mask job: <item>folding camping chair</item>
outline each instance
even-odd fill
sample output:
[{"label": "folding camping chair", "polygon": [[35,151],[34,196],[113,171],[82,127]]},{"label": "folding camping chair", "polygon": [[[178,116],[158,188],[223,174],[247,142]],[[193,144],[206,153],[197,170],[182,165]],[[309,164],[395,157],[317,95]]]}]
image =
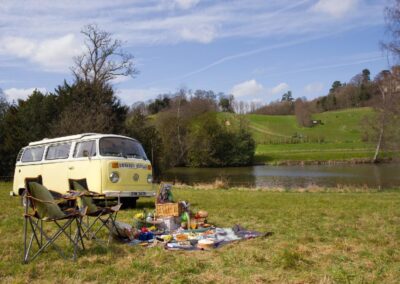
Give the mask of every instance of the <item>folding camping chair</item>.
[{"label": "folding camping chair", "polygon": [[[84,248],[81,231],[81,219],[85,212],[80,212],[74,208],[70,208],[64,211],[59,206],[48,189],[41,184],[41,177],[37,178],[28,178],[25,180],[24,205],[25,209],[24,218],[24,263],[34,260],[38,256],[48,247],[53,246],[63,258],[67,258],[63,251],[55,242],[62,235],[66,236],[73,247],[73,258],[75,261],[80,244],[83,250]],[[57,226],[56,230],[50,233],[44,228],[44,223],[53,223]],[[76,225],[76,232],[74,236],[72,234],[72,226],[75,221]],[[31,235],[28,241],[28,231],[30,227]],[[34,249],[34,240],[37,245],[37,250]]]},{"label": "folding camping chair", "polygon": [[[82,222],[83,227],[83,233],[82,235],[88,239],[92,239],[99,240],[96,236],[99,231],[104,227],[108,228],[109,234],[108,243],[111,237],[113,229],[113,227],[118,234],[118,229],[115,222],[116,222],[117,215],[123,203],[119,203],[114,206],[107,206],[103,207],[97,206],[94,202],[93,198],[105,197],[105,195],[90,191],[89,190],[86,179],[69,179],[70,192],[79,192],[78,205],[79,208],[86,208],[86,222]],[[97,223],[101,224],[96,228],[95,226]]]}]

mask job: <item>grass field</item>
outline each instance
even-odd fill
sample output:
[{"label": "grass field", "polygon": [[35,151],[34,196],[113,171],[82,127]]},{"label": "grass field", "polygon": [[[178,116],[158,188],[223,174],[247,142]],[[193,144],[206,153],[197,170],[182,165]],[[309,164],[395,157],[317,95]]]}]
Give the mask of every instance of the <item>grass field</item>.
[{"label": "grass field", "polygon": [[[321,120],[323,124],[308,128],[298,126],[295,116],[291,115],[283,116],[259,115],[252,114],[246,116],[250,122],[249,126],[255,139],[257,144],[255,160],[258,163],[280,164],[289,161],[302,161],[306,162],[321,161],[338,161],[360,159],[370,159],[374,156],[375,145],[370,143],[363,142],[362,138],[363,134],[362,122],[365,117],[373,115],[372,109],[368,108],[357,108],[326,112],[313,115],[313,119]],[[398,157],[400,153],[392,153],[383,153],[381,157]],[[294,137],[301,137],[302,143],[289,143]]]},{"label": "grass field", "polygon": [[[53,250],[48,251],[32,263],[25,265],[21,263],[22,253],[22,209],[17,198],[9,198],[10,183],[1,183],[0,188],[0,200],[1,204],[0,219],[0,281],[4,283],[28,283],[42,282],[77,283],[81,282],[102,283],[108,282],[113,283],[134,282],[155,283],[324,283],[397,283],[400,278],[400,248],[398,244],[400,237],[400,191],[348,193],[328,192],[307,193],[285,192],[265,192],[245,190],[213,190],[175,189],[174,194],[177,199],[190,200],[194,208],[208,210],[210,216],[209,221],[219,226],[224,227],[239,223],[246,227],[257,230],[275,232],[271,237],[251,240],[228,245],[217,250],[201,252],[169,252],[159,248],[145,248],[115,243],[106,249],[94,244],[87,243],[88,248],[76,262],[61,260]],[[130,223],[135,210],[124,210],[117,219]],[[152,207],[152,202],[148,199],[143,199],[138,204],[139,208]]]},{"label": "grass field", "polygon": [[321,120],[323,124],[308,128],[299,126],[294,115],[282,116],[258,115],[246,115],[250,121],[250,125],[255,139],[258,144],[265,144],[272,139],[277,141],[281,138],[289,138],[296,134],[314,138],[320,138],[329,143],[358,143],[362,141],[362,129],[361,122],[364,117],[368,115],[372,115],[372,110],[369,108],[358,108],[354,109],[347,109],[343,110],[326,112],[313,115],[313,119]]}]

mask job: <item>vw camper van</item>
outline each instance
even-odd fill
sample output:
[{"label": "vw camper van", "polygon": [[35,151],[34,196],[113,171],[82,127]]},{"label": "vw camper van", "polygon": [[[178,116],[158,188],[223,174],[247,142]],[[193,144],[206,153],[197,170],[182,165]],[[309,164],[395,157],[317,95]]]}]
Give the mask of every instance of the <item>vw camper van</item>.
[{"label": "vw camper van", "polygon": [[69,188],[68,179],[86,179],[89,190],[114,197],[123,198],[130,198],[128,202],[133,205],[138,197],[147,196],[156,196],[153,189],[152,166],[143,149],[142,145],[135,139],[118,135],[90,133],[82,134],[42,140],[30,143],[19,152],[16,163],[12,195],[21,195],[24,190],[24,180],[28,177],[42,176],[43,185],[52,190],[61,193],[66,193]]}]

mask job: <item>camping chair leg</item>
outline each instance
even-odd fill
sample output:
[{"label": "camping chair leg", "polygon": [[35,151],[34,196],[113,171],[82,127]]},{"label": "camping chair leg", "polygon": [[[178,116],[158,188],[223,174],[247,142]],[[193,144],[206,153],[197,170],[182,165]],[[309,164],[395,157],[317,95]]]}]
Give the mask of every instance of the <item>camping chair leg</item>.
[{"label": "camping chair leg", "polygon": [[[40,222],[36,223],[30,218],[29,217],[29,222],[31,227],[32,233],[32,240],[33,238],[34,237],[37,243],[39,248],[41,248],[42,245],[37,236],[36,229],[34,228],[36,227],[40,226],[37,224]],[[39,227],[39,231],[42,232],[42,231]],[[35,227],[34,226],[33,223],[35,224]],[[42,237],[42,234],[41,235]]]},{"label": "camping chair leg", "polygon": [[[43,235],[41,232],[40,237],[40,247],[42,247],[43,243]],[[41,223],[40,230],[42,233],[43,229],[43,220],[40,220],[40,225]]]},{"label": "camping chair leg", "polygon": [[29,252],[30,252],[33,240],[33,235],[32,235],[29,242],[29,245],[28,245],[26,253],[25,252],[24,262],[27,263],[29,259]]},{"label": "camping chair leg", "polygon": [[[110,213],[106,219],[102,219],[100,215],[99,218],[99,219],[102,223],[102,225],[97,230],[94,234],[98,234],[96,233],[103,227],[107,227],[107,224],[110,219],[112,226],[113,228],[114,226],[119,236],[120,234],[117,227],[115,223],[117,216],[117,212],[114,213],[111,214]],[[111,229],[109,229],[109,236],[111,236]]]},{"label": "camping chair leg", "polygon": [[27,259],[27,242],[26,244],[27,240],[27,218],[25,215],[24,220],[24,237],[23,235],[24,243],[24,263],[26,263]]},{"label": "camping chair leg", "polygon": [[[52,238],[49,237],[43,230],[41,231],[43,235],[47,241],[32,257],[31,260],[33,260],[45,249],[49,246],[52,245],[59,253],[65,260],[66,258],[66,257],[64,253],[62,251],[54,242],[63,232],[67,227],[69,225],[70,225],[73,220],[68,220],[68,222],[66,222],[62,229],[60,229],[54,234]],[[37,226],[36,223],[35,226]]]},{"label": "camping chair leg", "polygon": [[82,245],[82,249],[85,250],[84,241],[83,243],[82,228],[82,218],[80,217],[78,218],[77,219],[78,234],[80,235],[78,235],[81,245]]},{"label": "camping chair leg", "polygon": [[[69,226],[69,236],[73,235],[72,234],[72,226]],[[70,244],[72,244],[72,241],[70,237]]]},{"label": "camping chair leg", "polygon": [[83,235],[84,237],[85,235],[87,239],[96,239],[95,235],[97,234],[98,230],[95,233],[91,232],[91,230],[99,219],[100,219],[100,216],[97,216],[94,221],[93,221],[91,225],[89,225],[90,223],[88,218],[87,224],[85,224],[86,230],[84,230]]},{"label": "camping chair leg", "polygon": [[76,221],[77,223],[77,231],[74,238],[74,249],[73,260],[76,261],[77,251],[78,244],[79,238],[78,240],[79,236],[79,228],[78,221]]},{"label": "camping chair leg", "polygon": [[[42,244],[39,240],[37,236],[37,234],[33,224],[31,218],[26,216],[24,222],[24,263],[27,263],[29,258],[29,253],[31,249],[33,241],[33,239],[35,239],[37,243],[39,249],[41,248]],[[29,219],[29,222],[32,232],[29,243],[28,247],[27,245],[28,229],[28,220],[26,219]],[[38,226],[36,223],[34,224],[37,226]]]},{"label": "camping chair leg", "polygon": [[[64,235],[69,239],[71,244],[73,243],[74,244],[76,243],[74,239],[73,241],[72,234],[73,233],[69,234],[64,230],[65,226],[61,226],[57,221],[54,221],[54,222],[59,228]],[[69,226],[71,229],[71,226],[73,222],[73,220],[70,221],[71,225]],[[76,229],[79,229],[79,225],[78,228]],[[76,217],[75,219],[77,219]]]}]

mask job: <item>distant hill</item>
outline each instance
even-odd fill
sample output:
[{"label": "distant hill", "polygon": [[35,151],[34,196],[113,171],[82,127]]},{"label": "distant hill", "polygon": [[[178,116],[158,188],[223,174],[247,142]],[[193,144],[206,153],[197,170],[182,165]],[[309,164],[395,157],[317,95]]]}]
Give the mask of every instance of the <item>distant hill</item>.
[{"label": "distant hill", "polygon": [[322,124],[309,128],[299,127],[295,115],[258,115],[254,114],[246,115],[250,122],[250,127],[254,135],[254,138],[258,144],[284,143],[294,137],[301,137],[304,139],[308,138],[310,142],[325,142],[329,143],[334,142],[344,143],[361,142],[363,130],[361,124],[364,117],[373,114],[372,108],[355,108],[336,111],[331,111],[313,115],[313,119],[317,120],[321,120]]},{"label": "distant hill", "polygon": [[[362,121],[367,115],[373,115],[373,109],[365,107],[326,112],[312,115],[314,120],[319,120],[323,123],[309,128],[299,127],[295,115],[262,115],[250,114],[245,116],[249,121],[249,126],[257,143],[256,155],[255,157],[256,163],[282,164],[301,163],[311,163],[345,161],[358,162],[367,160],[373,157],[375,145],[364,142],[362,138],[363,134]],[[224,119],[228,119],[233,115],[224,114]],[[394,153],[385,153],[384,156],[394,156]]]}]

